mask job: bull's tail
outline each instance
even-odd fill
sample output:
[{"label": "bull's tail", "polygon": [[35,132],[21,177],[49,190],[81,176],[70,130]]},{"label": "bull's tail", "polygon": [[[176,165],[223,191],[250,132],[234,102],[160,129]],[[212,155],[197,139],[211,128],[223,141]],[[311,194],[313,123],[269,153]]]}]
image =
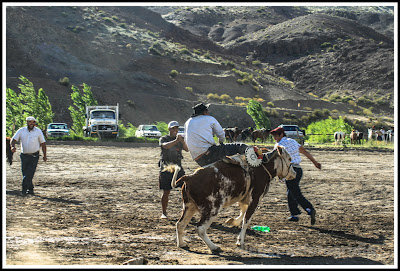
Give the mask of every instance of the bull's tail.
[{"label": "bull's tail", "polygon": [[175,164],[171,164],[173,165],[169,165],[164,168],[163,171],[167,171],[171,173],[173,173],[173,177],[171,181],[171,185],[173,189],[174,188],[177,187],[178,183],[180,183],[180,181],[178,182],[176,182],[178,174],[178,173],[181,169],[182,168]]}]

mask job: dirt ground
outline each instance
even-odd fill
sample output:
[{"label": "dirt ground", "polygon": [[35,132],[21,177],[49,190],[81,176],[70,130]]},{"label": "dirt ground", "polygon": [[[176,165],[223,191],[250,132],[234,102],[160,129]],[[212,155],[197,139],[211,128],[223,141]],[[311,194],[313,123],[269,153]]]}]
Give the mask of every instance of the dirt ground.
[{"label": "dirt ground", "polygon": [[[6,165],[6,189],[3,202],[3,220],[6,219],[6,238],[2,238],[6,248],[6,266],[23,265],[94,265],[120,265],[132,259],[143,259],[144,264],[151,265],[360,265],[396,265],[395,247],[395,185],[394,151],[344,149],[308,149],[322,165],[322,171],[317,170],[308,159],[303,156],[304,175],[301,184],[302,192],[313,204],[317,211],[317,223],[311,227],[309,217],[303,211],[298,222],[287,222],[288,215],[285,184],[276,179],[272,181],[270,189],[253,217],[252,225],[268,225],[271,229],[269,233],[257,232],[248,228],[244,250],[235,246],[239,228],[225,226],[224,221],[239,214],[238,206],[234,205],[224,210],[208,231],[210,239],[222,248],[222,253],[213,256],[194,231],[193,220],[187,227],[188,250],[176,247],[175,225],[181,214],[181,199],[180,190],[176,189],[171,192],[168,209],[169,219],[160,219],[161,209],[157,162],[160,151],[157,145],[144,146],[132,143],[110,144],[69,143],[49,142],[48,147],[48,161],[44,163],[41,157],[34,179],[35,195],[20,196],[21,180],[19,145],[12,165]],[[198,167],[185,152],[183,166],[188,175]]]}]

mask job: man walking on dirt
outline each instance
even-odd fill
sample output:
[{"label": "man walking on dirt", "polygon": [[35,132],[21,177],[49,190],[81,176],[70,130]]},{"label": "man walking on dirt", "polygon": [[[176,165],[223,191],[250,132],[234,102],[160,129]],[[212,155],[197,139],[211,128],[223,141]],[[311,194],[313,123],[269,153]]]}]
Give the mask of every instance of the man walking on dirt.
[{"label": "man walking on dirt", "polygon": [[299,204],[310,216],[311,220],[311,225],[315,225],[315,218],[316,212],[313,206],[303,195],[300,190],[299,184],[301,179],[302,179],[303,171],[300,165],[301,160],[300,153],[304,154],[318,169],[321,169],[321,164],[317,162],[314,158],[303,146],[293,139],[286,137],[285,131],[282,127],[277,127],[270,132],[276,142],[274,148],[277,148],[278,145],[283,147],[287,150],[291,157],[291,163],[293,167],[297,174],[295,179],[291,180],[285,180],[287,188],[287,194],[289,210],[291,214],[289,221],[297,222],[299,220],[298,216],[301,212],[298,207]]},{"label": "man walking on dirt", "polygon": [[161,148],[161,156],[159,162],[160,171],[159,176],[159,188],[164,191],[161,199],[162,209],[162,213],[161,218],[166,220],[167,216],[167,208],[169,197],[170,192],[172,188],[171,185],[171,181],[174,174],[167,171],[162,171],[170,164],[174,164],[178,165],[181,169],[178,174],[177,179],[186,174],[185,173],[181,165],[182,155],[182,150],[188,151],[187,146],[182,136],[178,135],[179,127],[179,123],[176,121],[172,121],[168,124],[169,134],[164,136],[159,139],[159,144]]},{"label": "man walking on dirt", "polygon": [[[241,143],[222,144],[225,140],[225,133],[219,122],[214,117],[210,116],[208,109],[209,105],[204,105],[202,102],[193,107],[194,111],[191,117],[185,122],[185,140],[192,158],[201,166],[205,166],[221,159],[228,155],[229,156],[239,153],[243,154],[248,146],[248,145]],[[217,146],[214,140],[214,135],[216,135],[220,144]]]},{"label": "man walking on dirt", "polygon": [[34,194],[33,176],[36,170],[39,158],[39,150],[41,146],[43,154],[43,161],[47,161],[47,153],[46,142],[43,133],[40,129],[36,127],[36,119],[30,116],[26,118],[27,126],[19,129],[12,138],[10,143],[12,152],[16,152],[16,148],[15,145],[17,141],[21,141],[21,152],[20,156],[21,160],[21,166],[23,178],[22,181],[22,195],[30,194]]}]

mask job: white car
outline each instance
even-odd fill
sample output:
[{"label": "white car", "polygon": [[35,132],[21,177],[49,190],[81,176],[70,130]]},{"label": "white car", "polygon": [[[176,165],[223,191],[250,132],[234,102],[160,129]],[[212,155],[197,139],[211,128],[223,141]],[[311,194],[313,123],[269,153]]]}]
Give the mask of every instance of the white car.
[{"label": "white car", "polygon": [[158,129],[156,125],[139,125],[139,126],[136,131],[135,134],[136,137],[150,137],[157,138],[161,137],[161,133]]},{"label": "white car", "polygon": [[67,124],[65,123],[49,123],[47,129],[47,136],[50,137],[56,137],[69,136],[70,134],[70,132]]},{"label": "white car", "polygon": [[304,131],[299,129],[298,125],[284,125],[282,124],[278,126],[281,127],[285,130],[285,133],[288,138],[292,138],[299,142],[300,144],[304,145]]}]

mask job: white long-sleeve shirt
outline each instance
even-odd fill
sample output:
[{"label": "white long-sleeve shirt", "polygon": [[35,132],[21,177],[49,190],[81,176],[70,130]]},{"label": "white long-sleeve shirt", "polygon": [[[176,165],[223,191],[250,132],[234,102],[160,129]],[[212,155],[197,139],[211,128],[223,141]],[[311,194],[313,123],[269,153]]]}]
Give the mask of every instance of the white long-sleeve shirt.
[{"label": "white long-sleeve shirt", "polygon": [[225,139],[225,134],[222,127],[217,120],[213,117],[209,115],[201,115],[189,118],[185,124],[185,134],[184,138],[187,145],[190,153],[193,159],[206,152],[211,146],[216,144],[213,137],[215,135],[219,138],[219,143],[223,143]]},{"label": "white long-sleeve shirt", "polygon": [[12,139],[14,139],[17,141],[21,141],[21,152],[24,153],[34,153],[40,150],[40,146],[42,143],[46,142],[43,133],[39,128],[35,127],[31,130],[29,131],[27,127],[21,127],[15,134]]}]

